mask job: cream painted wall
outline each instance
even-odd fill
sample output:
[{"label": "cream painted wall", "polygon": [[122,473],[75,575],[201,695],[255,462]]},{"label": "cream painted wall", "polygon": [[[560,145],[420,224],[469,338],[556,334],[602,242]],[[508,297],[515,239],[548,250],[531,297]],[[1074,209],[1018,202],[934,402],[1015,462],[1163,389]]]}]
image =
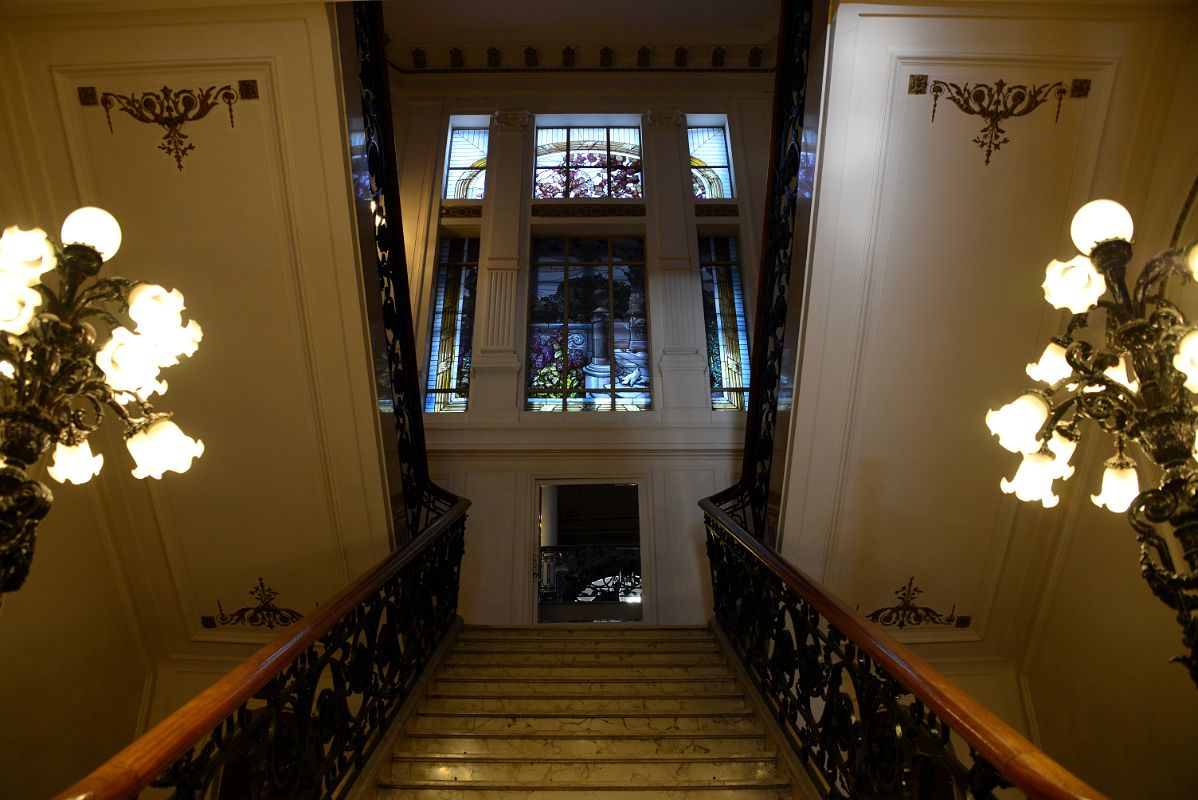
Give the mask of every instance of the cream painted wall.
[{"label": "cream painted wall", "polygon": [[[463,566],[461,612],[468,623],[525,624],[535,621],[533,559],[536,552],[537,482],[634,481],[641,485],[642,565],[646,587],[645,623],[702,624],[711,616],[710,589],[698,500],[730,484],[740,464],[744,417],[736,412],[713,412],[707,399],[696,237],[705,220],[696,221],[687,192],[685,137],[680,127],[660,124],[661,111],[728,115],[740,216],[719,220],[719,232],[736,232],[742,245],[746,298],[754,298],[772,83],[770,75],[507,75],[394,75],[405,233],[420,351],[427,348],[437,232],[442,226],[483,239],[470,408],[465,414],[425,414],[433,474],[472,501]],[[600,234],[614,226],[646,237],[650,348],[655,406],[649,412],[552,414],[523,411],[530,181],[533,119],[527,130],[500,134],[493,127],[482,219],[441,221],[438,211],[449,117],[520,109],[536,113],[614,113],[642,115],[647,215],[643,220],[532,220],[536,230]]]},{"label": "cream painted wall", "polygon": [[[838,5],[820,167],[810,310],[800,363],[802,379],[792,435],[782,553],[864,612],[894,603],[890,591],[915,575],[922,605],[973,617],[968,629],[932,627],[892,631],[1098,789],[1117,797],[1173,798],[1193,793],[1195,692],[1183,670],[1166,662],[1180,647],[1178,627],[1138,577],[1134,539],[1124,521],[1089,504],[1111,444],[1097,431],[1088,432],[1074,460],[1077,471],[1054,510],[1020,503],[998,491],[998,478],[1012,475],[1017,459],[999,448],[982,425],[986,409],[1008,401],[1028,383],[1023,370],[1064,322],[1039,293],[1045,262],[1072,253],[1066,231],[1075,208],[1095,196],[1118,197],[1137,216],[1141,262],[1165,242],[1195,165],[1194,90],[1177,88],[1198,20],[1191,5],[865,4]],[[930,96],[907,93],[913,73],[953,82],[1047,83],[1089,77],[1089,97],[1064,99],[1058,121],[1052,107],[1003,123],[1008,139],[987,166],[972,140],[982,123],[942,98],[933,124]]]}]

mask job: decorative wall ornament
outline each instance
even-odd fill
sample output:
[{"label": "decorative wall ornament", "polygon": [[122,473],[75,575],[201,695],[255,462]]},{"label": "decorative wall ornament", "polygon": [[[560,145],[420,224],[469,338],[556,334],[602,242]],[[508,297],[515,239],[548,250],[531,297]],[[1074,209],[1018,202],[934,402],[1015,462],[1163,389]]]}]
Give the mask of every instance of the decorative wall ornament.
[{"label": "decorative wall ornament", "polygon": [[[985,153],[985,164],[990,165],[992,153],[1010,141],[1001,125],[1005,120],[1029,114],[1047,101],[1051,96],[1056,98],[1057,104],[1055,121],[1059,121],[1062,101],[1069,91],[1062,82],[1040,85],[1009,85],[1000,79],[993,84],[959,84],[933,79],[930,83],[933,102],[931,119],[933,124],[940,99],[945,94],[965,114],[982,117],[987,123],[972,141]],[[912,75],[909,80],[908,94],[924,94],[920,89],[927,81],[927,75]]]},{"label": "decorative wall ornament", "polygon": [[865,615],[872,621],[881,625],[902,628],[909,626],[930,625],[951,625],[957,620],[954,603],[948,614],[944,615],[929,607],[916,605],[915,600],[924,591],[914,584],[913,575],[905,585],[895,590],[894,594],[899,600],[897,605],[877,609]]},{"label": "decorative wall ornament", "polygon": [[630,204],[622,202],[618,204],[599,203],[555,204],[534,204],[531,208],[531,215],[535,217],[641,217],[645,216],[645,205],[640,203]]},{"label": "decorative wall ornament", "polygon": [[243,607],[229,614],[225,613],[218,599],[217,622],[222,625],[246,625],[256,627],[265,627],[269,629],[290,625],[302,619],[302,614],[292,609],[279,607],[273,602],[278,596],[278,592],[264,583],[263,579],[259,577],[257,586],[249,591],[250,596],[258,601],[258,605]]},{"label": "decorative wall ornament", "polygon": [[443,218],[480,218],[482,215],[482,205],[471,205],[469,206],[442,206],[440,210],[440,216]]},{"label": "decorative wall ornament", "polygon": [[531,120],[531,113],[525,109],[520,110],[497,111],[492,115],[495,129],[498,133],[522,133],[526,131]]},{"label": "decorative wall ornament", "polygon": [[158,148],[175,159],[178,171],[183,171],[183,159],[195,148],[182,129],[186,123],[200,121],[222,102],[228,109],[230,128],[234,127],[233,105],[239,100],[238,92],[227,84],[220,87],[174,90],[164,85],[160,92],[131,93],[127,96],[105,91],[100,97],[100,105],[105,109],[109,130],[113,133],[111,112],[115,107],[139,122],[158,125],[166,131]]},{"label": "decorative wall ornament", "polygon": [[685,118],[681,111],[676,109],[670,109],[666,110],[649,110],[648,117],[651,126],[656,129],[660,130],[677,129],[682,127],[685,121]]},{"label": "decorative wall ornament", "polygon": [[739,216],[739,208],[737,204],[696,204],[694,208],[695,217],[735,217]]}]

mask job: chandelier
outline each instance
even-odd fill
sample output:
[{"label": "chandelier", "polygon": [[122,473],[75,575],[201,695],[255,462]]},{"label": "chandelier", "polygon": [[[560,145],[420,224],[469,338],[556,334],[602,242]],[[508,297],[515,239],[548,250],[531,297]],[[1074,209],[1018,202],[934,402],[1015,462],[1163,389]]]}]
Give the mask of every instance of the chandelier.
[{"label": "chandelier", "polygon": [[[1183,284],[1198,278],[1198,243],[1164,252],[1148,262],[1130,289],[1124,275],[1132,254],[1133,221],[1126,208],[1111,200],[1096,200],[1083,206],[1072,219],[1071,236],[1080,253],[1068,262],[1050,261],[1043,287],[1045,299],[1056,309],[1067,308],[1072,314],[1064,334],[1052,338],[1037,362],[1026,366],[1027,375],[1040,384],[986,417],[986,424],[1005,449],[1023,455],[1013,479],[1001,479],[1001,490],[1050,509],[1060,501],[1052,486],[1071,477],[1075,469],[1069,464],[1087,420],[1112,437],[1113,454],[1105,463],[1100,489],[1090,500],[1100,507],[1126,514],[1140,544],[1141,573],[1155,595],[1175,612],[1189,653],[1172,659],[1183,664],[1198,686],[1198,474],[1196,428],[1198,421],[1198,330],[1166,296],[1171,277]],[[1133,448],[1162,471],[1158,485],[1142,492]],[[1099,311],[1103,329],[1081,338]],[[1189,569],[1178,569],[1179,559]]]},{"label": "chandelier", "polygon": [[61,226],[61,246],[40,229],[6,228],[0,238],[0,597],[23,586],[33,557],[37,525],[49,511],[53,498],[48,486],[28,476],[52,444],[55,450],[46,472],[55,482],[85,483],[100,472],[105,456],[93,453],[87,437],[98,429],[108,409],[123,422],[126,446],[135,463],[133,476],[160,478],[165,471],[185,472],[203,451],[203,442],[186,437],[166,412],[155,411],[148,399],[168,389],[159,372],[195,352],[203,334],[195,320],[182,324],[183,298],[179,291],[117,277],[98,277],[102,267],[119,249],[122,231],[114,217],[100,208],[83,207],[70,214]]}]

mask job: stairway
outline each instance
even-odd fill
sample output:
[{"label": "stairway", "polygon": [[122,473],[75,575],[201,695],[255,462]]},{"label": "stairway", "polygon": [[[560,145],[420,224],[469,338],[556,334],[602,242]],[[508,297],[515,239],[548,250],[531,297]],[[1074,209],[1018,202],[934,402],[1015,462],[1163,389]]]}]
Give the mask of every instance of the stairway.
[{"label": "stairway", "polygon": [[792,794],[767,737],[710,631],[697,627],[555,625],[532,627],[464,626],[429,685],[428,693],[407,721],[394,747],[389,772],[385,764],[377,783],[379,800],[553,800],[584,797],[602,800],[649,800],[654,797],[687,800],[779,800]]}]

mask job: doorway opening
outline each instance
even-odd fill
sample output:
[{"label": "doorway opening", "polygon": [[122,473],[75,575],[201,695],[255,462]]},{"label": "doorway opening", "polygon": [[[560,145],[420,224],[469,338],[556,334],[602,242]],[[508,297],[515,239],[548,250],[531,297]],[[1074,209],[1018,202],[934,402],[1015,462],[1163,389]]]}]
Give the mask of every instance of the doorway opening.
[{"label": "doorway opening", "polygon": [[537,571],[538,623],[594,622],[638,622],[643,619],[638,486],[634,483],[618,484],[563,484],[541,485],[539,489],[539,542]]}]

